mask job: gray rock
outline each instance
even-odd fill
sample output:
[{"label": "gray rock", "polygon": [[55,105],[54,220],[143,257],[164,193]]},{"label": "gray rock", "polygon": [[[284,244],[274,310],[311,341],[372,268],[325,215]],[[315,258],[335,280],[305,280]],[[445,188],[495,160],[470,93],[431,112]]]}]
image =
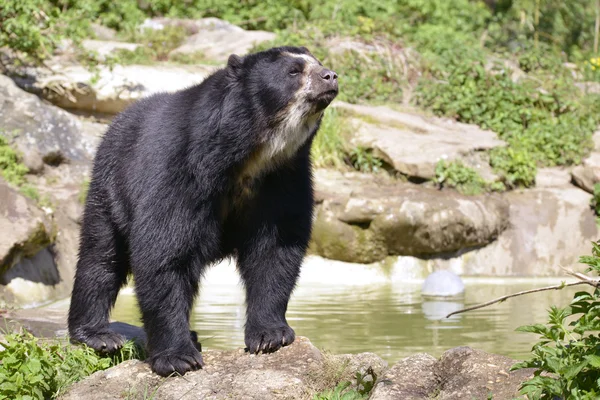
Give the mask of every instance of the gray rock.
[{"label": "gray rock", "polygon": [[423,296],[445,297],[450,296],[455,296],[464,292],[464,285],[461,278],[453,272],[446,270],[440,270],[434,272],[427,277],[422,286],[421,291]]},{"label": "gray rock", "polygon": [[[71,162],[90,164],[101,136],[105,129],[105,125],[84,121],[54,106],[46,104],[36,96],[19,89],[12,80],[0,74],[0,134],[6,137],[27,157],[32,153],[37,153],[43,158],[59,153]],[[39,160],[30,163],[35,169]]]},{"label": "gray rock", "polygon": [[43,69],[30,69],[28,77],[19,79],[15,78],[15,82],[24,89],[37,94],[59,107],[97,113],[116,114],[122,111],[138,99],[160,92],[173,92],[193,85],[202,82],[207,75],[214,70],[215,66],[188,65],[184,66],[164,65],[149,66],[135,65],[118,65],[112,68],[100,65],[97,78],[93,72],[80,65],[56,65],[55,67],[60,73],[54,74]]},{"label": "gray rock", "polygon": [[140,45],[136,43],[119,42],[115,41],[105,40],[95,40],[89,39],[87,40],[83,40],[82,43],[83,48],[89,51],[96,52],[100,60],[105,60],[107,56],[111,55],[113,53],[117,50],[124,50],[133,51],[137,49]]},{"label": "gray rock", "polygon": [[41,174],[44,169],[44,162],[42,156],[36,148],[30,148],[22,154],[22,162],[28,169],[30,174]]},{"label": "gray rock", "polygon": [[494,132],[483,130],[476,126],[457,122],[452,120],[433,117],[426,117],[411,113],[400,112],[384,106],[353,105],[336,101],[335,107],[352,112],[355,116],[349,119],[353,129],[350,139],[350,144],[373,150],[374,154],[382,159],[397,171],[408,176],[423,179],[431,179],[435,177],[435,166],[441,160],[451,160],[460,159],[480,150],[484,150],[506,145],[503,141],[499,140]]},{"label": "gray rock", "polygon": [[338,172],[321,170],[315,172],[317,196],[322,202],[317,211],[313,231],[311,250],[318,255],[338,260],[365,263],[383,260],[387,255],[432,255],[490,243],[508,226],[508,204],[498,196],[488,196],[468,197],[449,191],[442,194],[436,190],[377,176],[354,173],[343,174]]},{"label": "gray rock", "polygon": [[52,290],[47,287],[55,284],[58,278],[56,268],[47,248],[54,240],[55,232],[52,220],[29,199],[23,196],[10,187],[4,180],[0,177],[0,241],[0,303],[9,304],[28,304],[38,302],[45,299],[46,290]]},{"label": "gray rock", "polygon": [[[484,247],[465,253],[457,254],[457,258],[452,263],[457,273],[469,275],[520,276],[540,276],[565,275],[559,266],[570,266],[577,263],[580,255],[589,254],[591,247],[591,241],[597,240],[599,233],[594,214],[590,207],[591,195],[575,187],[543,188],[505,193],[503,197],[510,205],[510,218],[509,227],[492,243]],[[440,262],[441,269],[449,267]]]},{"label": "gray rock", "polygon": [[248,31],[222,20],[215,18],[207,18],[196,20],[187,20],[162,18],[152,20],[148,22],[148,26],[155,26],[154,30],[159,26],[178,25],[186,28],[191,35],[184,42],[181,46],[173,50],[170,54],[181,54],[202,53],[206,59],[225,63],[231,54],[243,55],[249,52],[255,45],[275,39],[276,33],[256,30]]},{"label": "gray rock", "polygon": [[435,371],[437,360],[430,355],[421,353],[404,359],[400,361],[389,369],[378,381],[370,398],[372,400],[409,400],[428,399],[435,398],[434,394],[438,385],[438,381]]},{"label": "gray rock", "polygon": [[571,186],[571,172],[568,168],[556,167],[552,167],[550,168],[539,168],[536,177],[535,185],[539,188],[550,188],[567,187]]},{"label": "gray rock", "polygon": [[465,347],[459,347],[446,351],[438,361],[426,354],[418,354],[402,360],[388,370],[378,382],[369,400],[394,400],[398,399],[415,400],[437,399],[444,400],[459,400],[486,399],[490,396],[498,400],[509,400],[518,397],[519,388],[521,383],[533,375],[533,370],[528,369],[509,372],[510,368],[516,361],[507,357],[491,354]]},{"label": "gray rock", "polygon": [[572,179],[574,184],[586,191],[593,194],[595,184],[600,182],[600,152],[593,152],[589,157],[584,160],[582,165],[575,167],[572,171]]},{"label": "gray rock", "polygon": [[[71,387],[59,398],[63,400],[82,400],[91,399],[98,400],[121,399],[125,397],[132,399],[144,398],[144,393],[154,393],[155,398],[167,400],[174,399],[258,399],[262,400],[279,399],[310,399],[315,392],[335,386],[339,381],[351,379],[356,369],[368,370],[371,362],[376,363],[371,367],[378,374],[382,374],[381,361],[378,357],[367,358],[358,356],[356,362],[347,364],[345,368],[335,357],[324,355],[305,338],[298,337],[294,343],[272,354],[262,355],[249,355],[241,349],[237,351],[204,351],[203,356],[205,365],[202,370],[188,373],[183,377],[162,378],[152,373],[148,365],[140,361],[128,361],[105,371],[98,372]],[[353,361],[356,357],[349,356]]]}]

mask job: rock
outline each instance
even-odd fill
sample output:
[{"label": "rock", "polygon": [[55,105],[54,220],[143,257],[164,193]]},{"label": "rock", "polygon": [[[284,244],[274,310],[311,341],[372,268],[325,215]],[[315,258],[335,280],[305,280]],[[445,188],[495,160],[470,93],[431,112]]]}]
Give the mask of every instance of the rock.
[{"label": "rock", "polygon": [[593,135],[592,138],[594,145],[594,149],[596,152],[600,152],[600,131],[596,131]]},{"label": "rock", "polygon": [[40,153],[36,148],[30,148],[22,154],[22,162],[28,169],[30,174],[39,174],[43,172],[44,168],[44,162]]},{"label": "rock", "polygon": [[547,187],[545,188],[560,187],[567,187],[571,186],[571,172],[568,168],[556,167],[549,168],[539,168],[536,176],[535,183],[536,187],[540,188]]},{"label": "rock", "polygon": [[80,120],[74,116],[54,106],[46,104],[36,96],[19,89],[12,80],[0,74],[0,133],[6,137],[25,155],[25,159],[34,171],[38,169],[39,163],[38,155],[44,158],[58,154],[72,162],[90,164],[101,136],[105,129],[105,125]]},{"label": "rock", "polygon": [[423,296],[443,297],[450,296],[455,296],[464,292],[464,285],[460,277],[451,271],[444,270],[434,272],[427,277],[422,286],[421,291]]},{"label": "rock", "polygon": [[383,377],[378,382],[369,400],[393,400],[397,399],[414,400],[428,399],[453,400],[487,399],[492,397],[496,400],[509,400],[518,397],[518,393],[521,383],[533,376],[533,370],[527,369],[510,372],[510,368],[516,361],[507,357],[491,354],[465,347],[459,347],[446,351],[438,361],[426,354],[419,354],[403,359],[387,371]]},{"label": "rock", "polygon": [[[88,399],[103,400],[129,398],[142,398],[145,393],[152,393],[157,398],[165,400],[176,399],[258,399],[262,400],[279,399],[309,399],[317,391],[333,387],[340,381],[352,379],[354,372],[348,365],[345,369],[334,357],[323,355],[306,338],[297,337],[294,343],[274,353],[265,355],[249,355],[242,350],[232,351],[203,351],[205,365],[202,370],[188,373],[183,377],[162,378],[152,373],[148,365],[140,361],[128,361],[105,371],[98,372],[72,386],[59,398],[63,400],[84,400]],[[382,374],[381,359],[367,358],[349,365],[355,368],[369,369],[364,362],[375,362],[371,369],[378,374]],[[340,366],[344,370],[340,377]],[[355,356],[348,356],[354,360]]]},{"label": "rock", "polygon": [[45,99],[62,108],[109,114],[117,114],[137,100],[155,93],[176,91],[201,82],[216,67],[199,65],[187,66],[159,65],[153,66],[131,65],[126,66],[118,65],[111,69],[105,66],[99,67],[98,76],[94,76],[93,72],[80,65],[58,66],[60,73],[54,74],[41,69],[34,69],[29,71],[29,76],[25,78],[15,78],[15,82],[24,89],[39,95]]},{"label": "rock", "polygon": [[[56,283],[58,278],[57,271],[49,252],[48,247],[54,240],[56,234],[52,220],[30,200],[13,189],[0,177],[0,234],[0,303],[7,304],[23,304],[35,302],[40,299],[37,288],[38,284],[50,286]],[[41,293],[42,299],[46,294]],[[31,279],[24,280],[24,276]]]},{"label": "rock", "polygon": [[[510,218],[509,227],[492,243],[484,247],[467,252],[457,253],[452,261],[452,270],[462,275],[527,276],[552,276],[565,275],[559,266],[571,266],[577,263],[579,256],[590,253],[592,241],[597,240],[599,234],[594,214],[590,207],[591,195],[574,187],[564,188],[540,188],[506,193],[503,197],[510,205]],[[449,268],[450,261],[438,260],[438,268]],[[447,255],[451,260],[453,255]]]},{"label": "rock", "polygon": [[594,186],[596,183],[600,183],[600,152],[593,152],[588,158],[583,161],[583,164],[574,168],[571,173],[573,182],[577,186],[590,193],[594,193]]},{"label": "rock", "polygon": [[117,33],[115,30],[99,24],[95,23],[91,23],[91,28],[95,39],[100,40],[106,40],[111,41],[115,39],[116,39]]},{"label": "rock", "polygon": [[276,35],[275,33],[257,30],[247,31],[237,26],[216,18],[207,18],[195,20],[174,19],[166,18],[155,18],[157,19],[147,20],[141,27],[147,27],[153,29],[162,29],[166,26],[180,26],[186,30],[190,36],[186,39],[182,45],[172,51],[169,55],[182,54],[202,53],[207,59],[220,62],[226,62],[228,58],[231,54],[243,55],[249,52],[254,46],[263,42],[271,41],[275,39]]},{"label": "rock", "polygon": [[469,197],[448,191],[442,197],[439,191],[379,176],[354,173],[342,173],[320,170],[315,173],[317,196],[322,202],[317,211],[313,231],[311,251],[325,257],[343,261],[366,263],[383,260],[387,255],[429,255],[489,244],[508,226],[508,204],[497,195]]},{"label": "rock", "polygon": [[396,400],[400,399],[407,400],[427,399],[436,398],[434,394],[438,385],[438,381],[435,371],[437,360],[433,357],[427,354],[418,354],[401,360],[389,369],[378,381],[370,398],[372,400]]},{"label": "rock", "polygon": [[117,50],[124,50],[133,51],[137,49],[140,45],[135,43],[119,42],[106,40],[93,40],[90,39],[82,41],[82,45],[85,50],[96,52],[100,60],[103,60]]},{"label": "rock", "polygon": [[380,106],[353,105],[336,101],[335,106],[351,113],[350,122],[354,129],[350,138],[350,144],[373,150],[374,154],[399,172],[410,177],[429,180],[435,177],[435,167],[438,161],[459,159],[480,150],[485,150],[506,145],[503,141],[499,140],[494,132],[483,130],[476,126],[457,122],[447,119],[420,116],[416,114],[396,111],[388,107]]}]

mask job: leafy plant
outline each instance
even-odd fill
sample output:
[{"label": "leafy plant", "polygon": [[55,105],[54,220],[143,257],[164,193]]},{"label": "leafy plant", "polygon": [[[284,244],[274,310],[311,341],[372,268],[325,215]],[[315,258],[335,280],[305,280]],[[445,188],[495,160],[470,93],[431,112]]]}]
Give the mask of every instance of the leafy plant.
[{"label": "leafy plant", "polygon": [[375,156],[371,150],[364,147],[358,146],[351,149],[347,157],[348,162],[352,167],[358,171],[365,173],[375,173],[380,171],[383,165],[383,163],[381,159]]},{"label": "leafy plant", "polygon": [[[518,331],[540,334],[540,341],[533,346],[531,359],[515,364],[511,369],[535,368],[534,377],[522,384],[521,393],[532,399],[565,399],[586,400],[597,399],[600,395],[600,337],[597,332],[600,331],[600,288],[596,288],[591,292],[582,291],[576,293],[570,305],[564,308],[550,307],[548,324],[538,324],[519,327]],[[592,271],[596,274],[600,274],[600,242],[593,244],[592,255],[581,257],[580,262],[588,265],[587,272]]]},{"label": "leafy plant", "polygon": [[8,141],[4,137],[0,135],[0,175],[8,182],[16,186],[22,185],[25,181],[24,177],[28,170],[26,166],[21,161],[19,154],[9,146]]},{"label": "leafy plant", "polygon": [[127,342],[119,352],[113,356],[102,357],[87,346],[72,346],[57,342],[47,342],[34,337],[28,332],[5,335],[2,345],[0,368],[0,399],[45,399],[57,397],[70,385],[97,371],[106,369],[123,361],[143,356],[133,342]]},{"label": "leafy plant", "polygon": [[473,169],[465,165],[460,161],[453,161],[447,162],[442,160],[437,163],[435,170],[435,182],[441,186],[447,186],[456,188],[460,192],[467,195],[475,195],[483,193],[486,189],[488,185],[486,181]]},{"label": "leafy plant", "polygon": [[490,163],[494,170],[501,174],[504,180],[506,186],[511,188],[518,187],[529,187],[534,186],[537,173],[537,165],[530,155],[526,150],[510,147],[506,148],[505,147],[493,149],[490,154]]},{"label": "leafy plant", "polygon": [[357,391],[352,389],[350,382],[342,382],[333,389],[322,392],[314,395],[313,400],[363,400],[368,398],[368,395],[361,394]]},{"label": "leafy plant", "polygon": [[594,186],[593,191],[593,196],[591,200],[591,206],[597,216],[600,217],[600,183],[596,183]]}]

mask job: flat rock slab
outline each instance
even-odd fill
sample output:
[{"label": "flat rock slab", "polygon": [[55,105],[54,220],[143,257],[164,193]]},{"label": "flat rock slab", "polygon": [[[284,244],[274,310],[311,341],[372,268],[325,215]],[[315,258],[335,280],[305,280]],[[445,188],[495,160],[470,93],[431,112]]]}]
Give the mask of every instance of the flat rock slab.
[{"label": "flat rock slab", "polygon": [[38,94],[59,107],[108,114],[117,114],[138,99],[160,92],[173,92],[202,82],[216,67],[199,65],[189,66],[160,65],[152,66],[133,65],[125,66],[118,65],[111,69],[104,66],[99,67],[98,76],[94,76],[93,72],[80,65],[71,65],[58,68],[59,73],[53,74],[40,69],[30,70],[30,76],[25,79],[15,79],[18,85],[28,91]]},{"label": "flat rock slab", "polygon": [[380,378],[369,400],[423,400],[428,399],[451,400],[493,399],[498,400],[507,400],[518,398],[518,392],[521,383],[533,375],[533,371],[528,369],[510,372],[510,368],[516,361],[504,356],[490,354],[467,347],[458,347],[445,352],[439,360],[425,354],[418,354],[401,360],[386,372],[384,376]]},{"label": "flat rock slab", "polygon": [[384,106],[353,105],[337,101],[336,107],[350,112],[355,115],[350,119],[354,129],[350,139],[351,144],[374,150],[375,155],[381,158],[397,171],[410,177],[425,179],[431,179],[435,177],[435,166],[441,160],[452,160],[459,159],[477,151],[484,150],[506,145],[504,141],[498,139],[495,132],[483,130],[475,125],[461,123],[448,119],[421,116],[413,113],[400,112]]},{"label": "flat rock slab", "polygon": [[55,106],[46,103],[36,96],[21,89],[8,77],[0,75],[0,135],[4,136],[12,143],[27,157],[34,153],[45,159],[54,158],[58,155],[72,162],[91,164],[96,148],[105,129],[105,125],[81,120],[69,113]]},{"label": "flat rock slab", "polygon": [[[346,366],[345,375],[336,379],[352,379],[352,375],[357,371],[366,371],[371,367],[378,374],[382,374],[387,364],[376,355],[338,356],[325,356],[305,338],[298,337],[294,343],[272,354],[264,355],[249,355],[242,350],[230,351],[203,351],[204,369],[188,373],[183,377],[173,377],[165,379],[152,373],[148,365],[140,361],[129,361],[105,371],[98,372],[71,387],[60,399],[67,400],[82,400],[143,399],[145,395],[154,394],[154,398],[167,400],[206,399],[254,399],[258,400],[283,399],[311,399],[313,393],[326,388],[332,384],[331,377],[342,364]],[[348,359],[356,361],[348,363]]]},{"label": "flat rock slab", "polygon": [[337,260],[366,263],[383,260],[387,255],[429,255],[454,251],[461,249],[488,244],[497,238],[508,226],[509,206],[499,195],[465,196],[453,191],[441,191],[395,180],[386,177],[355,173],[343,173],[332,171],[320,170],[315,172],[317,199],[321,201],[314,226],[311,250],[316,254]]}]

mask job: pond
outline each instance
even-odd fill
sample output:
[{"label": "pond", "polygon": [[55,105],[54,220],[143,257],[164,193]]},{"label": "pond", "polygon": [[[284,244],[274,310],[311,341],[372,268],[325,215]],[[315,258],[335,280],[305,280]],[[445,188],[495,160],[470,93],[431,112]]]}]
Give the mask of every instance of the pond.
[{"label": "pond", "polygon": [[[567,305],[576,291],[585,289],[580,286],[556,291],[541,292],[511,299],[489,307],[448,318],[442,318],[449,312],[515,292],[560,283],[561,278],[475,278],[463,277],[466,293],[460,298],[449,301],[434,301],[422,298],[420,294],[421,279],[407,278],[402,281],[384,282],[378,281],[368,282],[357,273],[357,279],[352,284],[352,270],[345,274],[334,268],[332,274],[313,270],[308,273],[321,279],[301,279],[289,305],[287,317],[296,334],[308,337],[318,347],[337,354],[344,353],[374,352],[391,363],[418,352],[426,352],[438,357],[449,348],[465,345],[486,351],[522,359],[526,357],[537,338],[534,334],[514,332],[519,325],[546,322],[546,310],[552,305]],[[233,267],[220,266],[209,271],[203,282],[192,316],[192,329],[197,331],[204,349],[233,349],[244,345],[243,328],[245,315],[244,293]],[[139,312],[133,291],[129,288],[122,291],[112,316],[114,320],[140,325]]]}]

